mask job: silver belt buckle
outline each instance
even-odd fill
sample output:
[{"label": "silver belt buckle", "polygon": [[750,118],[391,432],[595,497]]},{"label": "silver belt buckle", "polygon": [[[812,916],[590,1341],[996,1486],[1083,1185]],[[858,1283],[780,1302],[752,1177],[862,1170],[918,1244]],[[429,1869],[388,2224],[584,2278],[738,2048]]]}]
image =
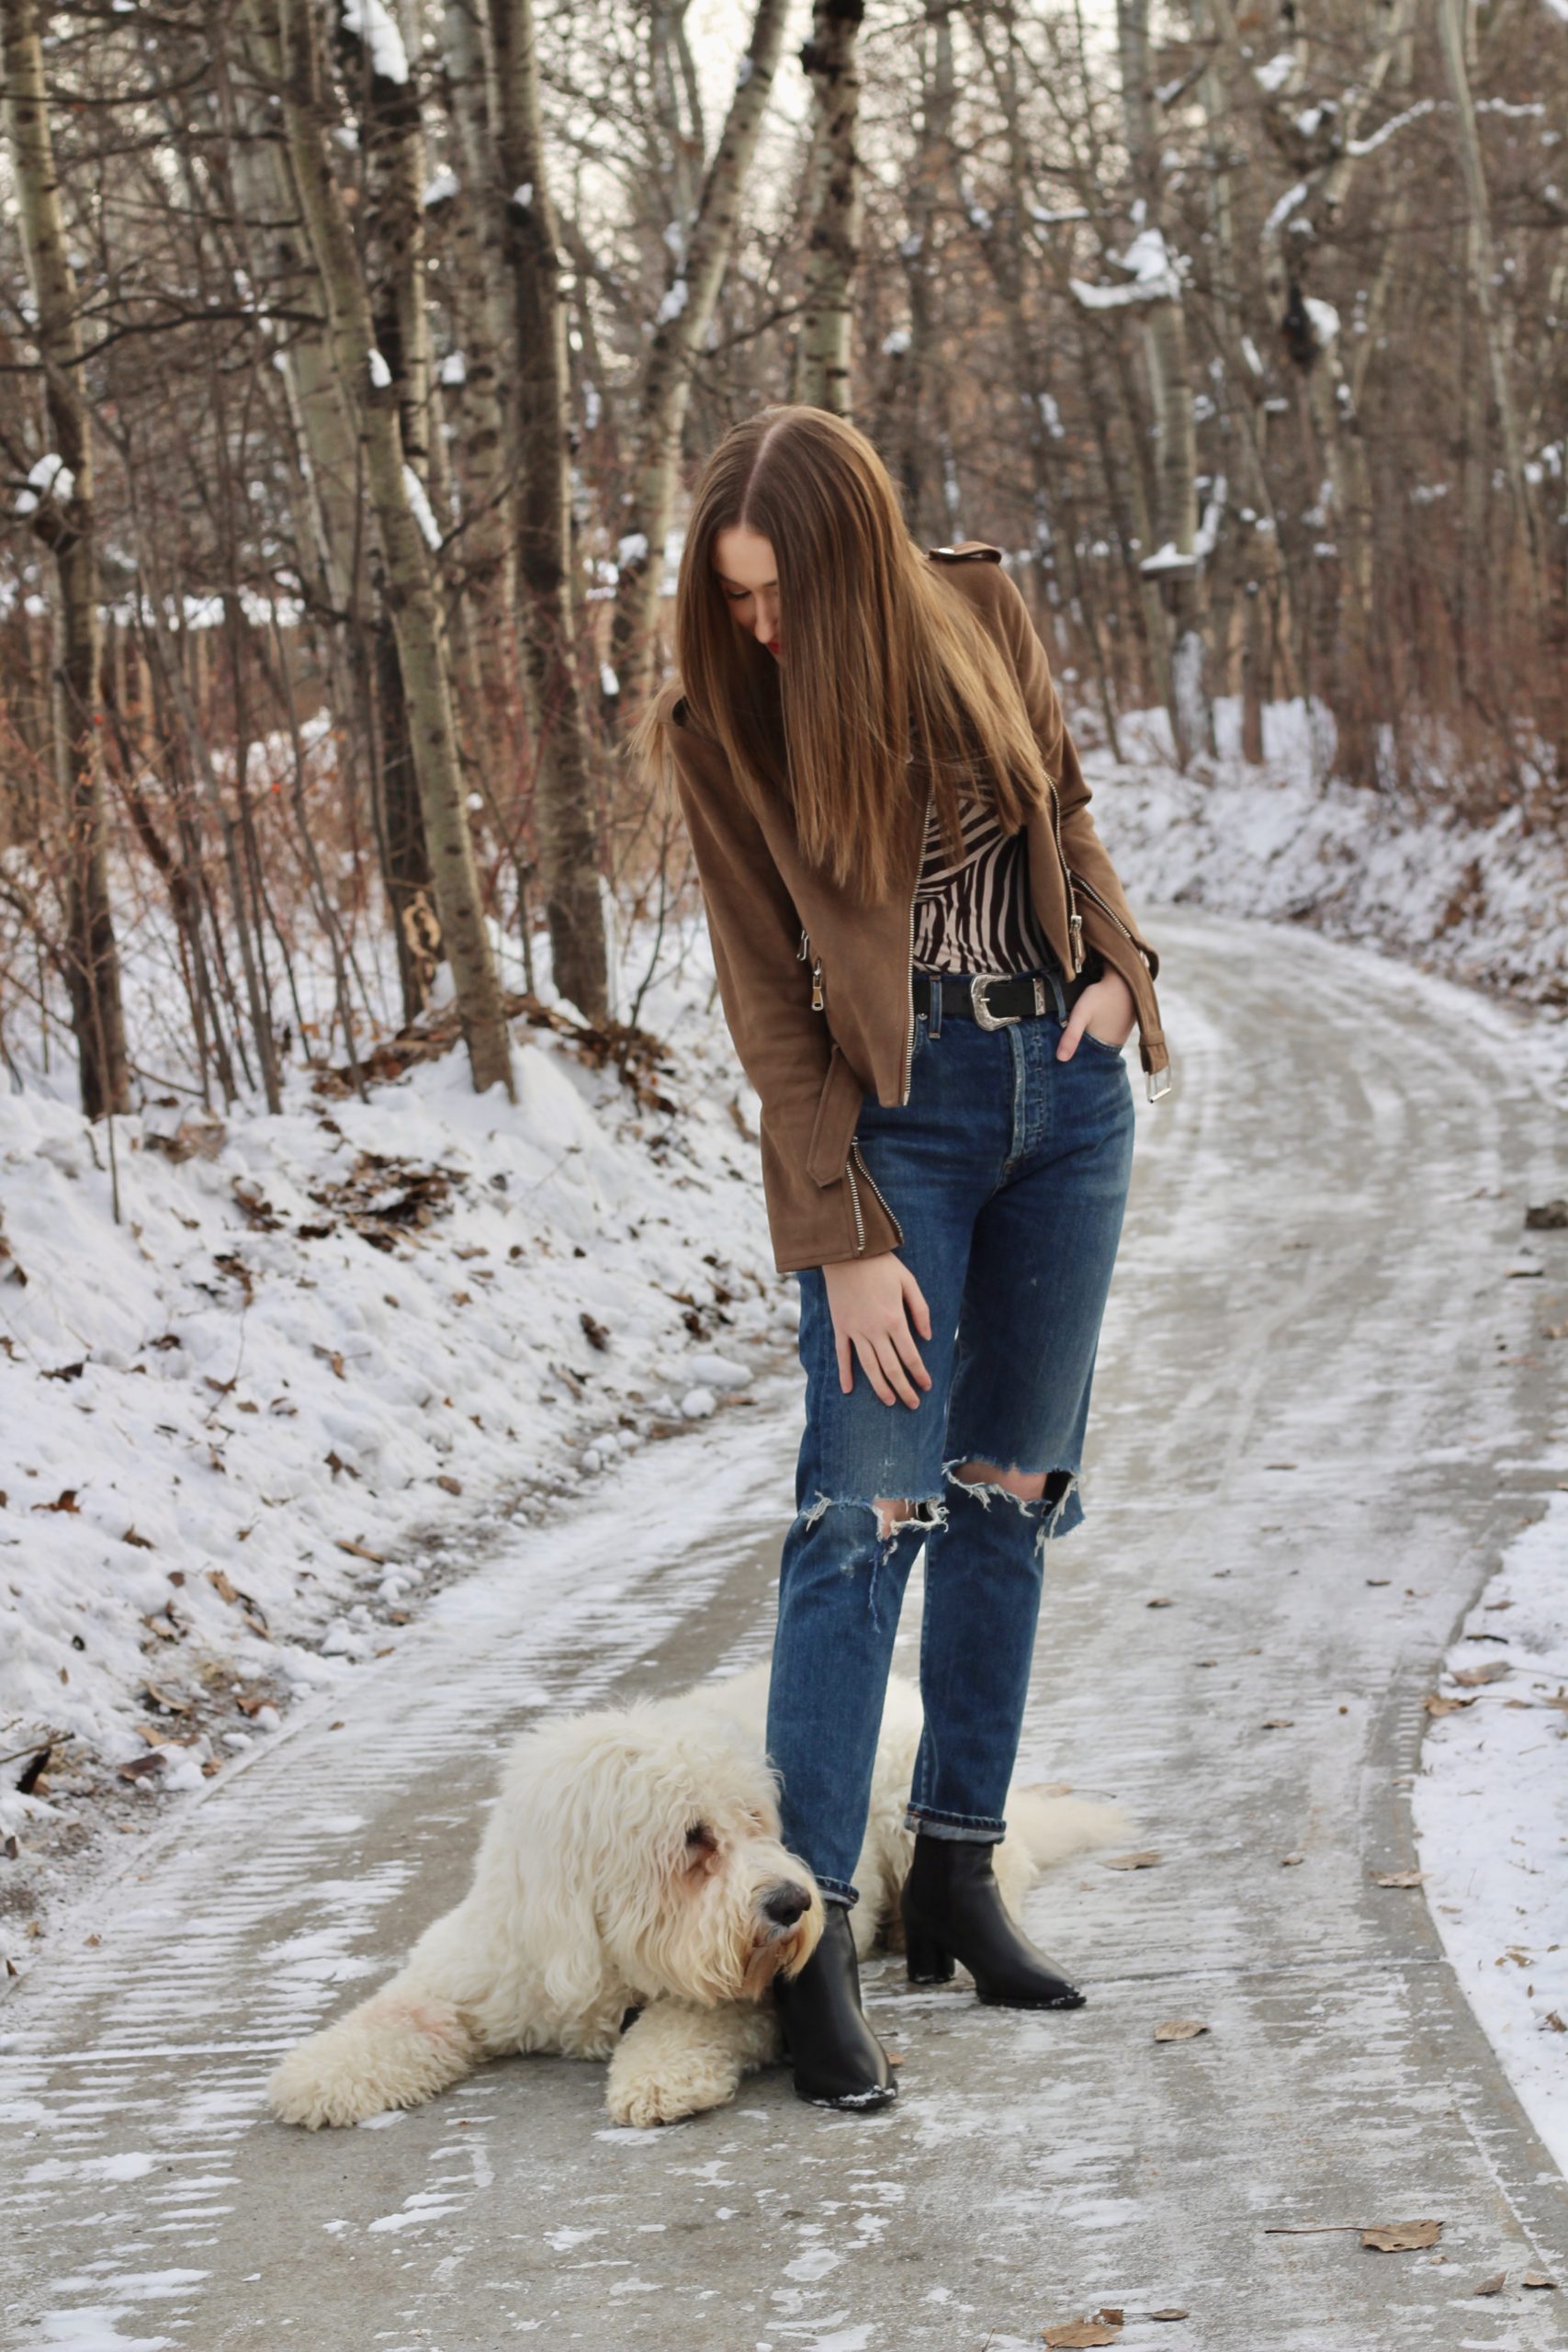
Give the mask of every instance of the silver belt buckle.
[{"label": "silver belt buckle", "polygon": [[1009,977],[1005,975],[976,975],[971,979],[971,1001],[976,1022],[985,1029],[994,1030],[1005,1025],[1016,1024],[1022,1015],[997,1015],[991,1012],[985,1001],[985,992],[992,980]]}]

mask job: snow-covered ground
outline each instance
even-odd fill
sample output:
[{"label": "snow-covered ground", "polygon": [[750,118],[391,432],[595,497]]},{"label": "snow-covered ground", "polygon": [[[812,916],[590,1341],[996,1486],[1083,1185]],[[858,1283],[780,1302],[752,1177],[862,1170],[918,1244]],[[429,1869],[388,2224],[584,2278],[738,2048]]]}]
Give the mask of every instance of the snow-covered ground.
[{"label": "snow-covered ground", "polygon": [[[1189,902],[1232,914],[1311,924],[1329,934],[1397,954],[1447,977],[1559,1008],[1568,1006],[1568,840],[1514,804],[1484,826],[1444,814],[1434,797],[1315,782],[1308,714],[1300,704],[1272,707],[1265,714],[1266,764],[1251,768],[1237,755],[1240,706],[1231,697],[1215,705],[1219,761],[1201,761],[1184,776],[1165,757],[1169,728],[1163,713],[1135,713],[1119,722],[1120,763],[1103,747],[1084,752],[1097,814],[1134,905]],[[1093,716],[1083,714],[1086,743],[1100,736]]]},{"label": "snow-covered ground", "polygon": [[1518,1533],[1454,1645],[1435,1698],[1442,1709],[1427,1733],[1413,1804],[1427,1897],[1465,1993],[1537,2130],[1560,2165],[1568,2172],[1568,1476],[1544,1515]]},{"label": "snow-covered ground", "polygon": [[211,1123],[171,1102],[115,1123],[120,1221],[114,1220],[107,1134],[44,1086],[0,1095],[0,1838],[23,1872],[0,1901],[0,1951],[22,1939],[65,1864],[153,1792],[196,1788],[276,1724],[291,1696],[399,1642],[428,1589],[480,1557],[508,1522],[536,1518],[663,1431],[744,1403],[750,1369],[790,1348],[795,1285],[773,1275],[756,1175],[755,1102],[734,1069],[699,937],[677,977],[653,986],[642,1026],[680,1043],[626,1083],[575,1040],[573,1021],[514,1025],[517,1102],[474,1094],[460,1051],[421,1061],[369,1095],[320,1096],[296,1069],[280,1117],[253,1109]]},{"label": "snow-covered ground", "polygon": [[[672,935],[640,1019],[670,1049],[627,1083],[561,1020],[515,1025],[518,1104],[473,1094],[460,1053],[416,1062],[369,1097],[317,1094],[295,1068],[281,1117],[246,1108],[212,1124],[165,1099],[117,1124],[112,1172],[107,1132],[82,1120],[62,1065],[0,1099],[0,1955],[17,1952],[70,1874],[112,1829],[215,1777],[277,1724],[294,1696],[414,1635],[423,1597],[661,1432],[746,1404],[749,1371],[789,1361],[795,1286],[773,1277],[757,1177],[754,1100],[732,1064],[699,922]],[[1153,718],[1123,724],[1124,763],[1088,753],[1100,829],[1156,939],[1158,903],[1172,899],[1315,926],[1551,1008],[1562,1004],[1568,930],[1568,858],[1511,815],[1484,830],[1438,823],[1393,797],[1314,787],[1299,713],[1271,712],[1271,764],[1181,776],[1147,754],[1159,731]],[[1466,1989],[1546,2141],[1567,2161],[1568,1973],[1568,1811],[1562,1796],[1568,1657],[1568,1511],[1522,1532],[1450,1661],[1507,1660],[1512,1671],[1432,1724],[1416,1803],[1429,1898]],[[1545,1081],[1562,1061],[1562,1023],[1546,1010],[1531,1044]],[[1560,1380],[1568,1350],[1544,1343],[1541,1378]]]}]

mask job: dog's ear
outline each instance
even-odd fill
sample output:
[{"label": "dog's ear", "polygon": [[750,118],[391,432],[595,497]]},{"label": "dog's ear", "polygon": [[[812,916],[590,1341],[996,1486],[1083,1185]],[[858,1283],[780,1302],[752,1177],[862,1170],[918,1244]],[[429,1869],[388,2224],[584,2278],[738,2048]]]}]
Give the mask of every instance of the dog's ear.
[{"label": "dog's ear", "polygon": [[605,1864],[606,1843],[615,1836],[615,1810],[606,1811],[604,1763],[570,1720],[527,1734],[513,1752],[502,1804],[492,1824],[510,1844],[509,1867],[515,1877],[521,1940],[542,1973],[547,1996],[569,2014],[589,2010],[603,1991],[609,1973],[594,1898]]}]

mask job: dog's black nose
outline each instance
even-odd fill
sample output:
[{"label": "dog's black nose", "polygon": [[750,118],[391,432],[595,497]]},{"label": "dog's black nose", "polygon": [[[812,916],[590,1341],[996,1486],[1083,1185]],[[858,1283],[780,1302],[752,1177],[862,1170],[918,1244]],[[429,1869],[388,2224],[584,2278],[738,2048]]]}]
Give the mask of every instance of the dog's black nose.
[{"label": "dog's black nose", "polygon": [[809,1909],[811,1898],[808,1891],[795,1883],[781,1883],[770,1891],[761,1906],[764,1916],[772,1922],[781,1927],[791,1927]]}]

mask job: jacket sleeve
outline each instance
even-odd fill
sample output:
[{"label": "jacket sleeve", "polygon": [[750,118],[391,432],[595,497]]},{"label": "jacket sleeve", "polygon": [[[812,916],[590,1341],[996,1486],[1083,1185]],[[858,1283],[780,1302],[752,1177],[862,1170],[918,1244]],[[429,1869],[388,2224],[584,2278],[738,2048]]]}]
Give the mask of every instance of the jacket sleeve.
[{"label": "jacket sleeve", "polygon": [[1073,879],[1085,939],[1128,984],[1138,1010],[1141,1057],[1145,1071],[1162,1070],[1168,1059],[1152,983],[1159,972],[1159,954],[1144,937],[1089,811],[1090,792],[1063,709],[1043,645],[1018,585],[998,567],[999,614],[1036,740],[1056,792],[1060,839],[1064,861]]},{"label": "jacket sleeve", "polygon": [[873,1224],[874,1204],[866,1200],[857,1219],[852,1179],[844,1166],[812,1173],[813,1146],[826,1103],[834,1046],[823,1016],[810,1006],[808,975],[797,956],[801,922],[761,828],[732,782],[722,752],[678,723],[670,728],[675,782],[699,877],[723,1011],[738,1057],[759,1099],[764,1199],[777,1269],[781,1273],[841,1261],[893,1245]]}]

